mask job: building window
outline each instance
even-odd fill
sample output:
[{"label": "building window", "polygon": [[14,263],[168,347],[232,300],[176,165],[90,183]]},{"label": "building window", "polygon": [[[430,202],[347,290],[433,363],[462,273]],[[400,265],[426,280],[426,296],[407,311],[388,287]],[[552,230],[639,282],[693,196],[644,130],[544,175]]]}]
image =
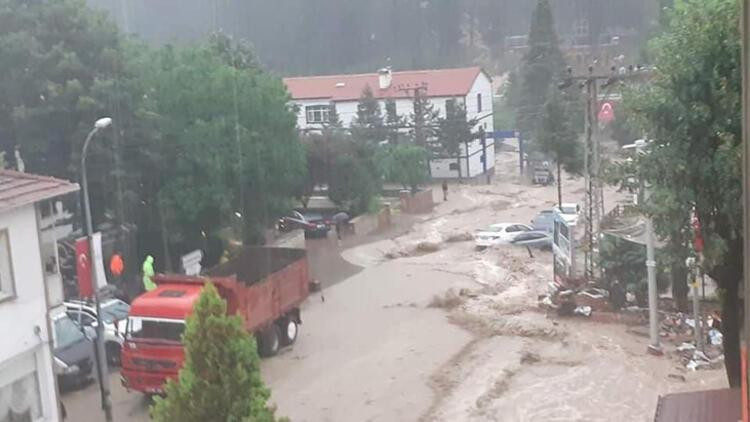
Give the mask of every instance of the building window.
[{"label": "building window", "polygon": [[0,230],[0,300],[15,297],[15,286],[13,276],[13,271],[11,259],[11,255],[9,237],[7,230]]},{"label": "building window", "polygon": [[329,117],[330,105],[316,105],[314,106],[305,106],[307,123],[312,124],[329,123]]},{"label": "building window", "polygon": [[30,422],[39,420],[42,416],[40,393],[36,372],[32,372],[0,387],[0,420],[5,421],[13,421]]},{"label": "building window", "polygon": [[477,95],[477,111],[478,113],[482,111],[482,95],[483,94],[479,93]]},{"label": "building window", "polygon": [[459,167],[458,168],[458,163],[453,162],[455,163],[449,163],[449,170],[454,171],[458,171]]}]

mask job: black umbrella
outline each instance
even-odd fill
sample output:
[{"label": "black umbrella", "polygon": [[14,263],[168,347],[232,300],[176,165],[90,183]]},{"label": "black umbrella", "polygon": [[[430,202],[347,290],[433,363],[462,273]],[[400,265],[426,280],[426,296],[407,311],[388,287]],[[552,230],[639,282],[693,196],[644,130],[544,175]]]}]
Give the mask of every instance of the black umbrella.
[{"label": "black umbrella", "polygon": [[337,223],[349,221],[350,217],[346,212],[338,212],[332,216],[332,220]]}]

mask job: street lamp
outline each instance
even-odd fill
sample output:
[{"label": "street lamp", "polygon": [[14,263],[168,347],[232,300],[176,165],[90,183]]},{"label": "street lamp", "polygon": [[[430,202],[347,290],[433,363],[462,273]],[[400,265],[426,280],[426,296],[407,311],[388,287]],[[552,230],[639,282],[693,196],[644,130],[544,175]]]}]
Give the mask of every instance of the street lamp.
[{"label": "street lamp", "polygon": [[[112,414],[107,361],[104,343],[104,339],[103,324],[101,318],[102,313],[100,303],[99,281],[97,278],[96,265],[90,265],[91,278],[94,285],[97,322],[96,351],[97,367],[99,378],[102,408],[107,422],[113,421]],[[93,263],[94,252],[92,234],[93,236],[93,228],[88,190],[86,164],[87,152],[89,144],[92,139],[97,132],[106,128],[111,125],[112,119],[108,117],[104,117],[97,120],[85,140],[82,151],[81,162],[82,181],[84,201],[84,210],[86,223],[87,237],[89,244],[89,255],[92,259],[89,261]]]},{"label": "street lamp", "polygon": [[[645,230],[647,255],[646,259],[648,290],[649,316],[649,334],[650,340],[648,348],[649,352],[660,355],[662,352],[659,342],[658,323],[658,299],[656,277],[655,244],[653,225],[653,221],[651,217],[647,216]],[[647,154],[646,148],[649,142],[640,138],[632,144],[623,146],[622,149],[626,150],[635,149],[637,154]],[[640,184],[643,194],[643,205],[649,198],[649,192],[647,184],[641,179]]]}]

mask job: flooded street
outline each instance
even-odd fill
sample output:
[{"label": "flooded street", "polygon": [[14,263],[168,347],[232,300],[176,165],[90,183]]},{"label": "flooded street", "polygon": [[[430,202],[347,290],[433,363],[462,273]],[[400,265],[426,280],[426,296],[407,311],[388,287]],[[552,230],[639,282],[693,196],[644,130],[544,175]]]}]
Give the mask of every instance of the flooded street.
[{"label": "flooded street", "polygon": [[[717,388],[727,385],[723,369],[688,372],[671,356],[655,357],[645,353],[647,340],[627,332],[625,326],[598,324],[584,320],[548,318],[537,306],[537,296],[544,292],[551,277],[551,253],[537,250],[532,258],[525,248],[501,247],[477,251],[470,236],[474,230],[496,222],[526,223],[539,211],[555,204],[556,188],[517,184],[516,154],[508,151],[498,154],[499,173],[492,185],[451,185],[448,202],[440,202],[432,213],[415,217],[394,215],[395,227],[382,234],[346,237],[340,244],[332,234],[326,239],[309,239],[307,245],[312,276],[321,281],[324,291],[313,294],[303,307],[301,333],[295,345],[262,362],[262,372],[280,414],[294,421],[575,421],[652,421],[658,395],[671,392]],[[115,416],[119,420],[148,421],[147,403],[140,395],[122,390],[117,373],[112,374]],[[62,396],[73,421],[99,421],[97,385],[92,383],[88,388]],[[582,195],[582,180],[566,179],[565,195],[571,202]],[[614,204],[616,193],[608,191],[605,202]]]},{"label": "flooded street", "polygon": [[[647,339],[628,333],[625,326],[592,323],[584,320],[547,318],[537,307],[537,299],[551,279],[551,253],[535,251],[532,259],[524,248],[505,247],[477,252],[467,233],[495,222],[527,223],[538,211],[555,205],[555,188],[518,185],[514,153],[498,154],[500,172],[491,186],[451,186],[448,202],[440,203],[432,214],[423,216],[405,232],[343,250],[343,260],[362,268],[356,275],[324,291],[325,301],[314,297],[306,307],[303,334],[294,348],[262,364],[280,414],[302,421],[344,421],[355,420],[488,421],[652,421],[658,395],[671,392],[716,388],[726,386],[724,370],[689,372],[669,356],[656,357],[646,354]],[[566,199],[582,199],[582,180],[566,179]],[[448,291],[463,292],[457,305],[430,307]],[[618,194],[607,190],[604,203],[614,204]]]}]

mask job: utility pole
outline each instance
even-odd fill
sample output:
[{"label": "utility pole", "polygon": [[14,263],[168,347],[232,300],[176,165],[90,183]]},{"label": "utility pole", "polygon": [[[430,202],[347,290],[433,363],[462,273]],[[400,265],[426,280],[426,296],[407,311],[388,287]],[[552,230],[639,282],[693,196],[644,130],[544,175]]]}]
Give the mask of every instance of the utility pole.
[{"label": "utility pole", "polygon": [[[742,66],[742,125],[743,147],[743,227],[743,263],[745,269],[750,268],[750,0],[742,0],[742,14],[741,18],[742,38],[741,52]],[[743,272],[744,288],[744,320],[742,324],[740,358],[742,375],[742,422],[750,422],[750,392],[748,388],[750,384],[750,375],[748,369],[748,352],[750,346],[750,298],[750,271]]]},{"label": "utility pole", "polygon": [[601,175],[601,163],[600,138],[597,133],[598,125],[598,97],[599,83],[603,82],[602,87],[606,87],[618,82],[642,77],[645,73],[640,72],[641,66],[637,68],[638,72],[634,72],[634,67],[630,65],[627,71],[623,68],[619,70],[612,66],[610,75],[595,75],[593,66],[589,66],[586,75],[573,75],[573,69],[568,67],[568,76],[564,78],[558,87],[562,89],[570,87],[574,82],[578,82],[580,88],[585,88],[587,97],[586,104],[585,122],[584,167],[585,187],[584,222],[584,277],[589,280],[594,278],[595,274],[600,224],[601,219],[604,213],[603,204],[603,181]]}]

